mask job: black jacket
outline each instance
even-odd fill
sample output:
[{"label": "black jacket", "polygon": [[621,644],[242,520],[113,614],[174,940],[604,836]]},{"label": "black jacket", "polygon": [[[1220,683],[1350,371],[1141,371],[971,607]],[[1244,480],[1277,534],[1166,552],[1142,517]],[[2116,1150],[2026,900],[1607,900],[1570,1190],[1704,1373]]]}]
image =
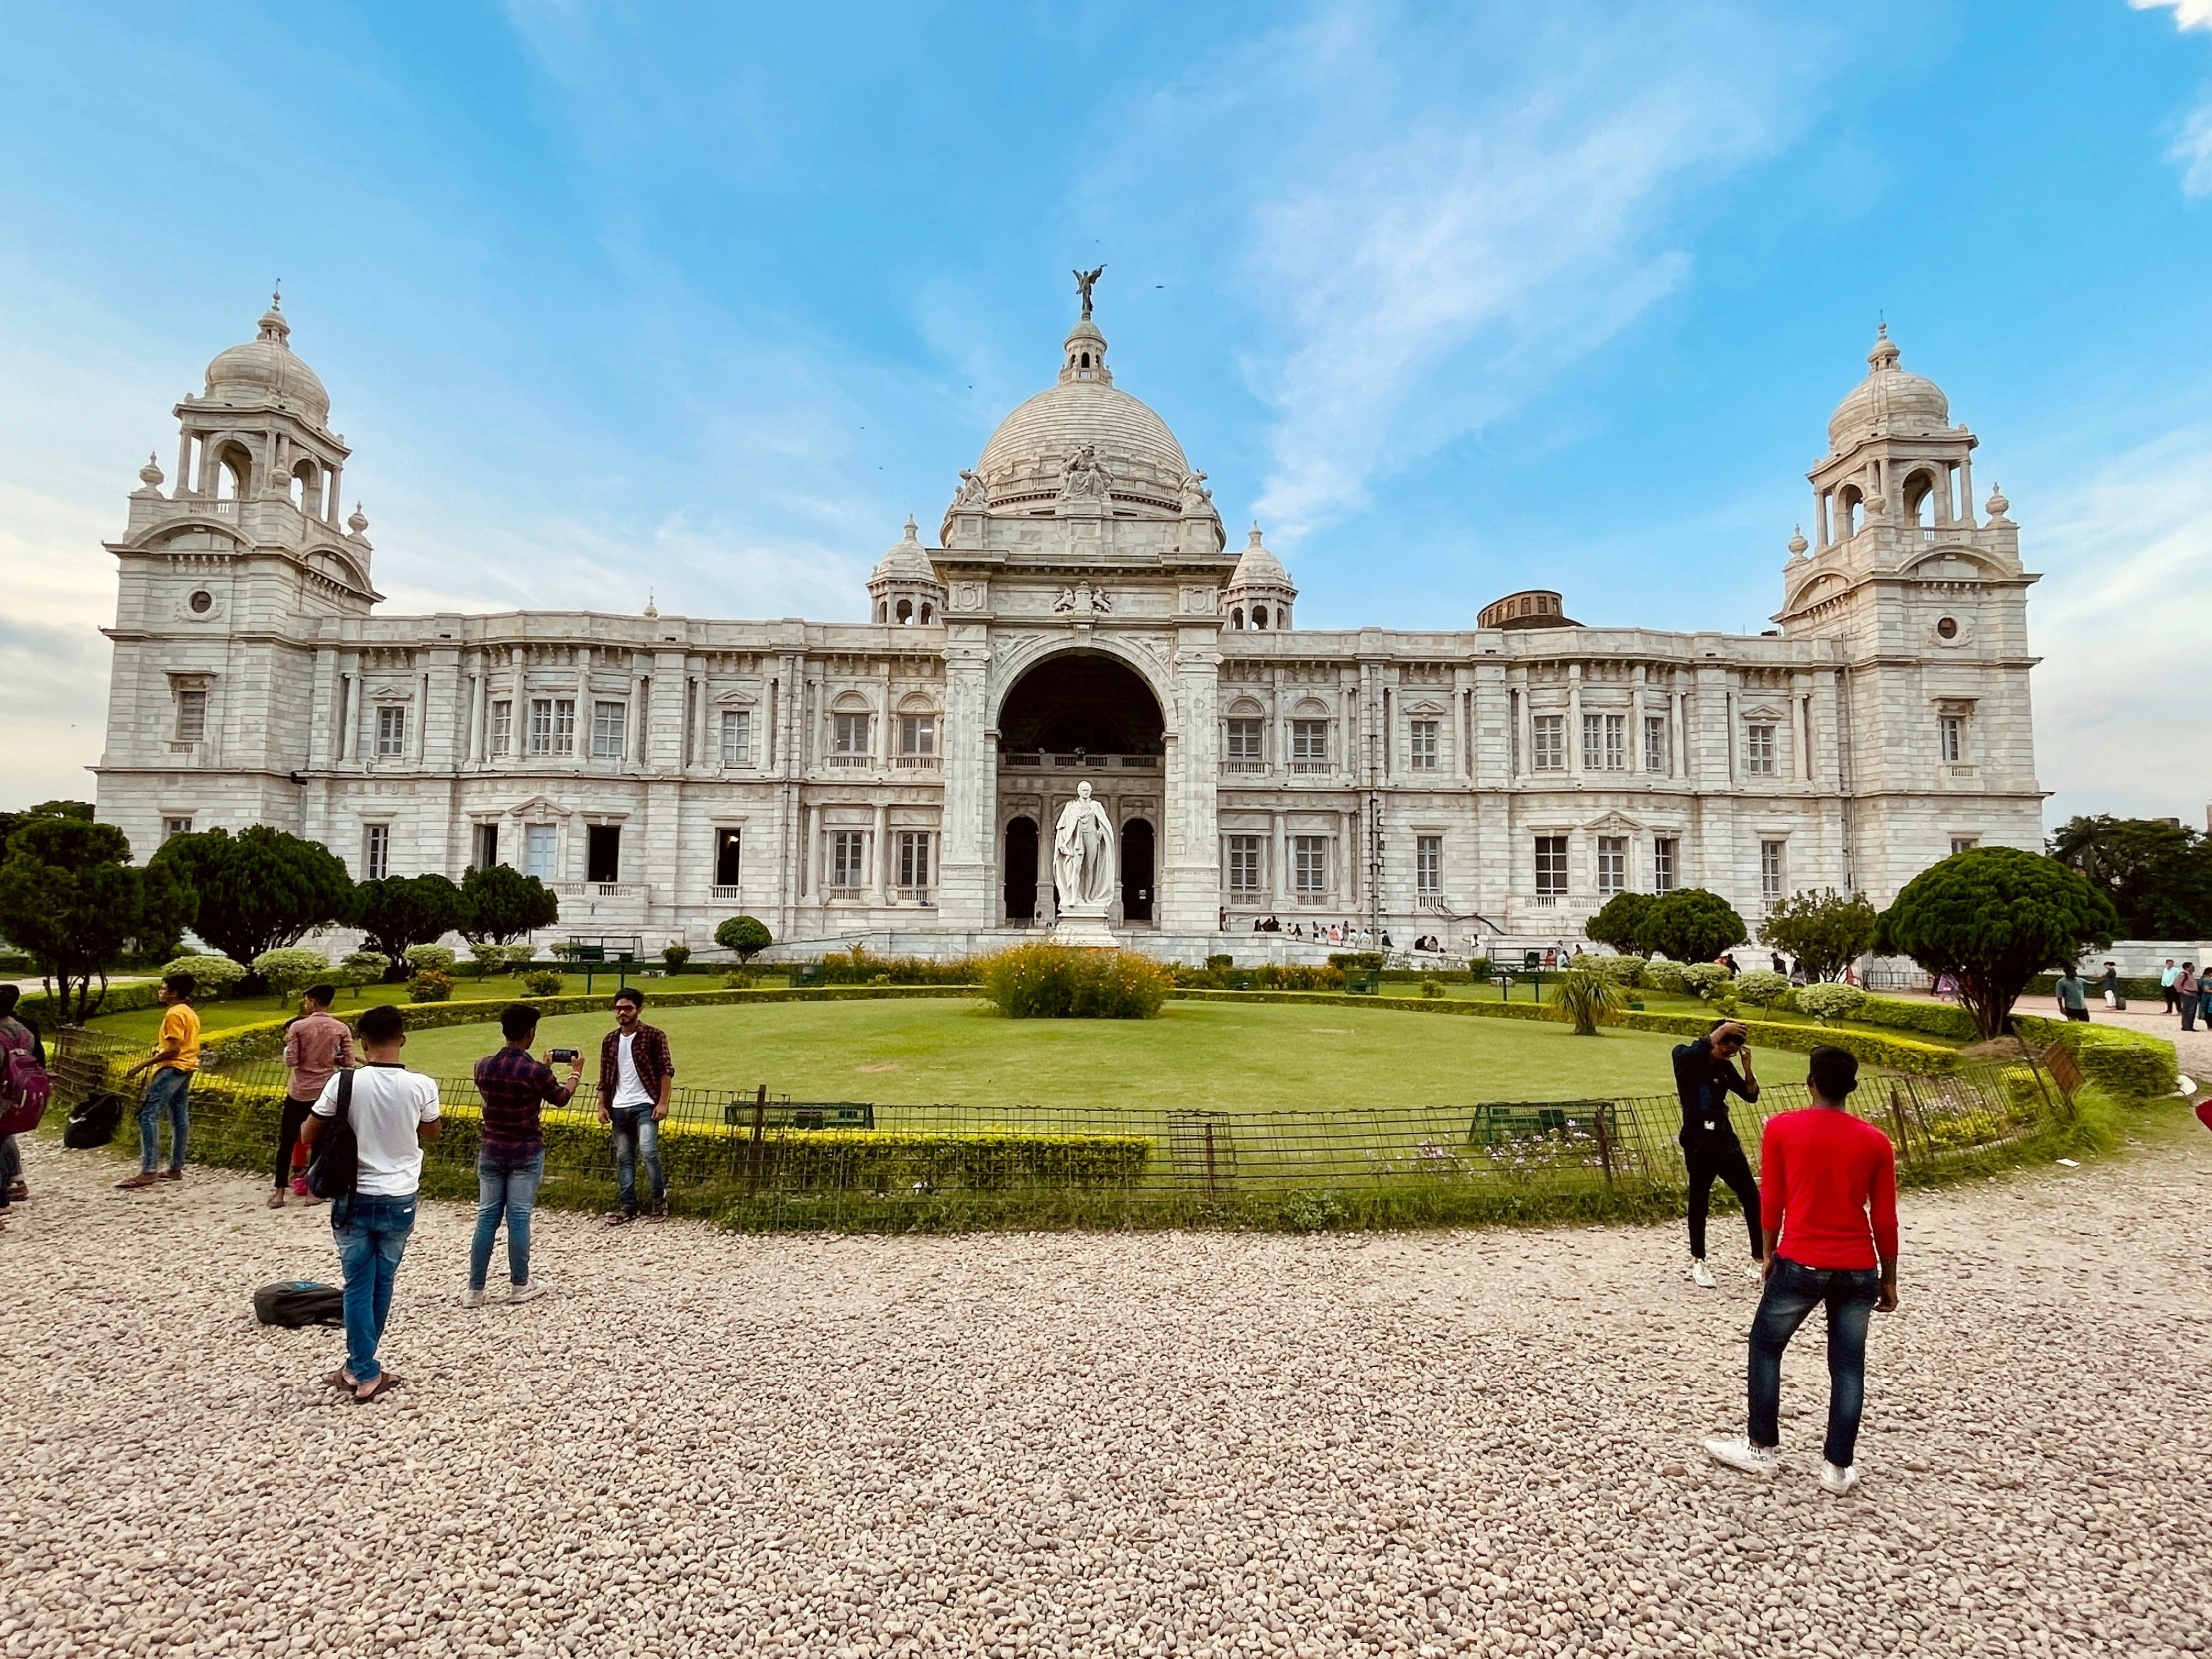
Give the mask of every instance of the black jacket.
[{"label": "black jacket", "polygon": [[1732,1063],[1715,1055],[1709,1035],[1672,1049],[1675,1080],[1684,1118],[1678,1138],[1685,1145],[1700,1139],[1719,1137],[1735,1139],[1728,1115],[1728,1094],[1733,1094],[1749,1102],[1757,1100],[1757,1085],[1748,1085]]}]

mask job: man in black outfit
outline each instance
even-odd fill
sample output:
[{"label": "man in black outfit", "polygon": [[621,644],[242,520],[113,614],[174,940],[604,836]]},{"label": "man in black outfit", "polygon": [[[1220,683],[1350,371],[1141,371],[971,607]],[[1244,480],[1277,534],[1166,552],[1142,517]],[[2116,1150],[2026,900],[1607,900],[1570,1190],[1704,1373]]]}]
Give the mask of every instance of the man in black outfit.
[{"label": "man in black outfit", "polygon": [[[1735,1193],[1744,1212],[1755,1266],[1762,1256],[1759,1189],[1728,1117],[1728,1097],[1731,1093],[1754,1103],[1761,1092],[1750,1062],[1747,1028],[1739,1021],[1717,1021],[1706,1036],[1673,1049],[1673,1066],[1683,1117],[1679,1138],[1689,1176],[1688,1231],[1694,1283],[1712,1289],[1716,1283],[1706,1263],[1706,1227],[1712,1183],[1718,1177]],[[1740,1075],[1732,1062],[1740,1056],[1744,1066]]]}]

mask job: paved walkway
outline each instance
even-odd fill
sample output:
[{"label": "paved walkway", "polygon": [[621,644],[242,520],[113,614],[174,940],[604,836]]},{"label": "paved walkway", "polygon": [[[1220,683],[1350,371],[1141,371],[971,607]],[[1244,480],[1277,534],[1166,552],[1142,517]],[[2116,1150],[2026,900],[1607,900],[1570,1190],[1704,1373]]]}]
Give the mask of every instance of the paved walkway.
[{"label": "paved walkway", "polygon": [[540,1217],[539,1268],[554,1294],[520,1309],[457,1306],[469,1212],[427,1203],[400,1280],[387,1354],[409,1386],[372,1407],[341,1403],[312,1381],[340,1357],[335,1335],[255,1327],[246,1300],[260,1281],[335,1273],[322,1211],[265,1211],[253,1180],[196,1172],[178,1187],[124,1195],[109,1157],[31,1147],[32,1199],[0,1239],[0,1654],[1160,1654],[2166,1655],[2204,1651],[2212,1625],[2212,1302],[2204,1288],[2212,1139],[2169,1106],[2146,1144],[2111,1162],[1907,1198],[1904,1309],[1877,1322],[1861,1492],[1839,1502],[1816,1488],[1823,1367],[1811,1332],[1787,1368],[1784,1475],[1764,1485],[1691,1456],[1698,1435],[1739,1424],[1750,1281],[1702,1294],[1686,1283],[1671,1227],[1302,1238],[1247,1234],[755,1239],[682,1222],[609,1232],[567,1214]]}]

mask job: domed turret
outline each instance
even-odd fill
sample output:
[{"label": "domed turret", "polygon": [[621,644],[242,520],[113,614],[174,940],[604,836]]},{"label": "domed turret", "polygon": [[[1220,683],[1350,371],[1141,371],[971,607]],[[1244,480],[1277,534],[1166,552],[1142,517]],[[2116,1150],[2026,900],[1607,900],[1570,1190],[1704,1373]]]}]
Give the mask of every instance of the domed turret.
[{"label": "domed turret", "polygon": [[946,592],[924,547],[919,543],[917,522],[909,516],[902,540],[892,546],[878,563],[867,584],[873,605],[873,618],[876,622],[900,625],[931,624],[940,620]]},{"label": "domed turret", "polygon": [[1263,543],[1260,527],[1255,522],[1249,533],[1248,543],[1222,596],[1228,625],[1232,631],[1261,631],[1288,630],[1292,625],[1292,604],[1298,594],[1283,564]]},{"label": "domed turret", "polygon": [[210,402],[239,407],[258,407],[276,403],[292,410],[318,429],[328,424],[329,396],[318,376],[288,347],[289,324],[280,311],[280,297],[273,295],[271,306],[259,319],[257,339],[223,350],[208,364],[205,397]]},{"label": "domed turret", "polygon": [[1900,351],[1882,323],[1868,359],[1870,369],[1867,378],[1844,398],[1830,419],[1828,430],[1832,454],[1844,454],[1855,442],[1870,437],[1909,437],[1935,435],[1948,429],[1949,411],[1947,396],[1934,381],[1899,369]]}]

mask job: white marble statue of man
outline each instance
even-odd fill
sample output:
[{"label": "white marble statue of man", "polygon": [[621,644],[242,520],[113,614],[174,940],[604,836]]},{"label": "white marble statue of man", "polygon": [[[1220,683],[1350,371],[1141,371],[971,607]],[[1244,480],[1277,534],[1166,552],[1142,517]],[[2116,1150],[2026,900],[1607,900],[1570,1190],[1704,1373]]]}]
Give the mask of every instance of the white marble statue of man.
[{"label": "white marble statue of man", "polygon": [[1110,903],[1113,892],[1112,827],[1103,806],[1093,799],[1088,781],[1079,783],[1077,799],[1064,806],[1057,820],[1054,846],[1054,872],[1063,911],[1077,907],[1098,908]]}]

